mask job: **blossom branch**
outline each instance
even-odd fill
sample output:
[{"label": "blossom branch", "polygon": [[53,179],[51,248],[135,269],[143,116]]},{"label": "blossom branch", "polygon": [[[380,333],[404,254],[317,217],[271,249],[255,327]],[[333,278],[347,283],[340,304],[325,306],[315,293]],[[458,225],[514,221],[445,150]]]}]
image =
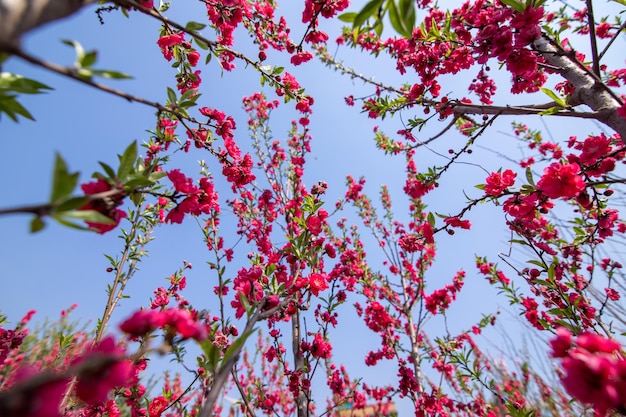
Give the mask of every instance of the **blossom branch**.
[{"label": "blossom branch", "polygon": [[206,44],[213,53],[217,50],[226,52],[245,62],[246,64],[251,66],[265,77],[283,89],[287,95],[294,99],[301,100],[305,97],[287,88],[285,84],[280,81],[277,76],[265,70],[259,61],[253,60],[244,54],[220,44],[205,37],[194,31],[190,31],[184,26],[169,19],[153,9],[147,9],[141,6],[138,2],[131,0],[116,0],[116,3],[122,6],[128,6],[136,8],[143,13],[160,21],[167,26],[172,27],[191,36],[195,39]]},{"label": "blossom branch", "polygon": [[117,96],[125,99],[130,102],[137,102],[154,108],[161,112],[167,112],[172,114],[179,118],[190,119],[174,109],[168,108],[157,102],[150,101],[140,97],[129,94],[120,90],[114,89],[108,86],[95,82],[88,78],[81,77],[76,68],[70,67],[64,67],[51,62],[40,59],[17,48],[9,47],[4,50],[10,54],[18,57],[34,65],[45,69],[63,76],[68,77],[82,83],[97,89]]},{"label": "blossom branch", "polygon": [[[209,417],[212,415],[214,406],[217,401],[217,399],[229,377],[233,368],[239,359],[240,354],[245,344],[241,343],[225,362],[220,367],[213,379],[209,393],[197,417]],[[293,300],[287,299],[267,311],[263,309],[266,304],[266,300],[262,301],[258,306],[256,311],[247,322],[242,334],[242,337],[252,332],[256,323],[270,317],[287,304]]]},{"label": "blossom branch", "polygon": [[623,22],[616,32],[611,38],[605,47],[599,55],[597,59],[601,60],[608,50],[619,36],[624,29],[626,29],[626,22]]},{"label": "blossom branch", "polygon": [[[2,209],[0,209],[0,215],[17,214],[33,214],[39,217],[43,217],[51,214],[61,205],[61,201],[56,203],[49,203],[25,206]],[[120,194],[120,193],[124,191],[113,187],[113,189],[98,193],[87,195],[84,196],[85,202],[94,201],[101,201],[105,202],[112,197]]]},{"label": "blossom branch", "polygon": [[549,64],[558,68],[558,72],[575,87],[575,91],[570,98],[570,104],[574,106],[580,104],[584,104],[590,107],[597,115],[596,119],[615,130],[626,142],[626,120],[617,114],[617,110],[623,103],[620,97],[610,90],[602,81],[559,46],[551,45],[546,38],[540,37],[534,43],[535,48],[545,59]]}]

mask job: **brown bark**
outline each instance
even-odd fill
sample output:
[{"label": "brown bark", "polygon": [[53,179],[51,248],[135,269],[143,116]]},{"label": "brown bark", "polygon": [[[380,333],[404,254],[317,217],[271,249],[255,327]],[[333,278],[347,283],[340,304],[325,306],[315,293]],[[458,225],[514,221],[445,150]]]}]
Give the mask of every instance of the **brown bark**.
[{"label": "brown bark", "polygon": [[0,0],[0,51],[9,48],[18,48],[22,36],[27,32],[49,22],[67,17],[75,13],[83,7],[89,4],[97,2],[95,0]]},{"label": "brown bark", "polygon": [[540,38],[535,41],[534,45],[537,51],[542,54],[547,63],[555,68],[558,73],[575,87],[575,91],[569,99],[569,105],[576,106],[582,104],[586,105],[596,113],[596,119],[611,128],[621,136],[622,140],[626,142],[626,120],[617,114],[617,110],[622,104],[621,99],[604,84],[594,73],[582,66],[575,58],[571,58],[567,52],[559,49],[552,45],[544,38]]}]

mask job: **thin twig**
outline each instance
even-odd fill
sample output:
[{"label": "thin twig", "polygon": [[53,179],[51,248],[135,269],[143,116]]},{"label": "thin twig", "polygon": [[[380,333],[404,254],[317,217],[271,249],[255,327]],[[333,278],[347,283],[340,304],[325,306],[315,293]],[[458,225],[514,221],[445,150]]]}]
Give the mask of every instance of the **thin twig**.
[{"label": "thin twig", "polygon": [[598,78],[600,77],[600,62],[598,54],[597,41],[596,37],[595,22],[592,0],[586,0],[587,10],[587,17],[589,28],[589,34],[591,47],[593,71]]}]

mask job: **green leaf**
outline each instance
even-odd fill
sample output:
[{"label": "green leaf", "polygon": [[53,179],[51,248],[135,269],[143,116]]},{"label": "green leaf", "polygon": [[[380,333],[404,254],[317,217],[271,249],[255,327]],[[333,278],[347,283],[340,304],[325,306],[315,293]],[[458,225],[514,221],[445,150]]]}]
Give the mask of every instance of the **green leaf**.
[{"label": "green leaf", "polygon": [[157,171],[159,172],[151,172],[147,179],[154,183],[156,182],[167,175],[167,173],[162,171]]},{"label": "green leaf", "polygon": [[557,113],[563,109],[563,107],[559,106],[555,106],[550,108],[549,108],[538,113],[540,115],[545,115],[547,116],[552,115]]},{"label": "green leaf", "polygon": [[108,79],[133,79],[134,77],[130,75],[118,71],[112,70],[96,70],[94,69],[89,71],[92,76],[97,76]]},{"label": "green leaf", "polygon": [[355,12],[347,12],[338,16],[338,19],[341,21],[348,23],[354,22],[354,20],[357,15],[357,13]]},{"label": "green leaf", "polygon": [[435,217],[432,212],[429,212],[427,216],[427,221],[431,227],[432,228],[434,228],[436,224],[436,220]]},{"label": "green leaf", "polygon": [[35,233],[42,230],[45,226],[44,222],[41,218],[37,216],[38,217],[33,218],[30,224],[30,231],[31,233]]},{"label": "green leaf", "polygon": [[93,210],[75,210],[59,213],[57,214],[65,218],[77,219],[94,223],[107,224],[113,224],[116,222],[114,220],[97,211]]},{"label": "green leaf", "polygon": [[[390,22],[392,26],[398,33],[407,38],[411,38],[413,29],[415,22],[415,14],[414,9],[401,9],[396,5],[395,0],[389,0],[388,4],[389,12],[389,16]],[[413,15],[411,17],[411,10],[413,11]]]},{"label": "green leaf", "polygon": [[9,95],[0,94],[0,113],[4,113],[8,115],[14,122],[18,122],[18,114],[26,118],[34,121],[35,120],[31,114],[15,99],[15,96]]},{"label": "green leaf", "polygon": [[562,107],[563,108],[567,106],[567,104],[564,99],[564,98],[558,95],[553,91],[549,89],[543,87],[539,89],[545,94],[551,98],[557,105]]},{"label": "green leaf", "polygon": [[60,205],[56,207],[55,211],[60,212],[73,210],[78,209],[84,206],[89,200],[88,198],[83,196],[84,197],[73,197],[63,201]]},{"label": "green leaf", "polygon": [[501,0],[501,4],[502,3],[514,9],[516,12],[521,13],[525,10],[525,5],[515,0]]},{"label": "green leaf", "polygon": [[137,158],[137,142],[132,142],[124,151],[123,155],[119,156],[120,164],[117,171],[117,177],[120,181],[125,182],[127,178],[130,174],[134,172],[134,168]]},{"label": "green leaf", "polygon": [[186,25],[185,27],[187,31],[198,31],[204,29],[206,26],[206,24],[201,23],[193,21],[189,21]]},{"label": "green leaf", "polygon": [[[194,41],[199,48],[204,50],[208,50],[209,48],[208,44],[205,42],[196,38],[194,38]],[[210,59],[210,55],[211,57],[210,53],[207,58],[208,59]]]},{"label": "green leaf", "polygon": [[81,56],[79,61],[78,64],[79,67],[90,67],[96,62],[97,58],[97,51],[90,51]]},{"label": "green leaf", "polygon": [[53,175],[52,188],[50,200],[53,203],[59,202],[69,196],[75,188],[78,182],[79,173],[69,173],[65,162],[58,152],[55,158],[55,165],[53,171]]},{"label": "green leaf", "polygon": [[533,188],[535,187],[534,178],[533,180],[533,175],[532,171],[530,167],[527,167],[525,173],[526,178],[529,184],[533,186]]},{"label": "green leaf", "polygon": [[109,179],[115,179],[116,175],[115,172],[112,167],[111,168],[108,164],[98,161],[100,162],[98,162],[105,172]]},{"label": "green leaf", "polygon": [[87,227],[77,224],[66,219],[61,215],[59,214],[54,214],[50,216],[52,218],[61,224],[65,226],[79,230],[83,230],[84,231],[89,230]]},{"label": "green leaf", "polygon": [[205,356],[210,369],[207,369],[211,372],[215,372],[219,361],[220,351],[218,347],[214,345],[211,341],[207,340],[197,343],[201,348]]},{"label": "green leaf", "polygon": [[140,187],[145,187],[150,186],[154,184],[154,182],[149,180],[148,178],[142,177],[136,177],[130,180],[129,180],[124,183],[124,186],[130,190],[133,190]]},{"label": "green leaf", "polygon": [[52,90],[52,88],[44,84],[32,79],[26,78],[20,75],[14,74],[7,72],[2,72],[0,75],[0,90],[7,90],[13,92],[25,94],[40,94],[44,92],[40,90]]},{"label": "green leaf", "polygon": [[171,88],[167,87],[167,93],[168,99],[172,104],[177,102],[177,100],[176,93]]},{"label": "green leaf", "polygon": [[227,362],[230,357],[234,354],[238,353],[241,349],[242,346],[250,335],[256,331],[256,329],[252,329],[242,335],[233,342],[228,348],[225,352],[223,358],[222,363]]},{"label": "green leaf", "polygon": [[380,9],[384,1],[385,0],[370,0],[358,13],[354,18],[353,24],[353,28],[359,28],[372,16]]}]

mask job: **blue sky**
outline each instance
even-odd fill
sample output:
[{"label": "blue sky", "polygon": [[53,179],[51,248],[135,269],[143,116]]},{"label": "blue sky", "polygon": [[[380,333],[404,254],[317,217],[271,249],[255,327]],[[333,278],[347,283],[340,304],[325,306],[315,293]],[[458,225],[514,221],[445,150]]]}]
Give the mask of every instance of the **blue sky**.
[{"label": "blue sky", "polygon": [[[0,188],[5,190],[0,199],[0,208],[46,202],[55,151],[61,153],[71,169],[82,172],[81,182],[86,182],[100,160],[115,165],[116,157],[131,141],[145,141],[154,123],[153,109],[117,98],[11,59],[3,69],[42,81],[55,89],[49,94],[22,98],[38,122],[23,120],[17,125],[4,117],[0,123]],[[103,236],[67,229],[50,222],[44,232],[28,234],[29,216],[0,216],[0,260],[3,288],[0,294],[0,310],[14,322],[33,307],[38,311],[38,319],[57,317],[60,311],[77,302],[76,318],[96,320],[104,309],[106,284],[111,277],[105,270],[108,264],[102,253],[116,255],[122,246],[115,231]],[[372,91],[315,63],[289,69],[316,100],[312,119],[313,153],[307,164],[307,184],[323,180],[331,184],[326,198],[330,207],[344,191],[344,175],[367,176],[367,190],[374,198],[381,183],[390,185],[398,216],[405,219],[406,201],[400,196],[404,180],[402,160],[384,156],[374,148],[372,128],[379,124],[390,135],[402,127],[398,118],[376,123],[343,103],[343,96],[368,94]],[[73,50],[60,42],[61,38],[79,40],[87,50],[99,50],[98,68],[115,69],[135,76],[132,80],[105,83],[153,101],[164,101],[166,86],[173,86],[174,70],[164,61],[156,44],[158,24],[134,13],[129,20],[115,13],[104,16],[106,25],[100,25],[91,7],[72,17],[36,31],[24,38],[24,50],[48,60],[68,65],[73,62]],[[474,254],[485,255],[496,261],[498,252],[508,252],[508,234],[499,210],[485,204],[472,211],[469,217],[474,226],[471,232],[460,231],[453,237],[440,237],[438,260],[428,275],[435,285],[448,283],[460,266],[468,271],[466,288],[450,313],[451,331],[463,329],[507,301],[499,298],[473,270]],[[198,300],[213,288],[202,236],[194,221],[158,228],[155,241],[149,248],[151,254],[127,289],[132,298],[123,302],[112,322],[118,322],[138,305],[145,305],[153,290],[186,260],[195,265],[187,274],[190,287],[187,297]],[[509,163],[496,155],[499,151],[519,160],[525,153],[509,136],[511,119],[501,119],[481,140],[471,159],[456,165],[427,200],[432,210],[446,214],[457,213],[464,204],[463,190],[476,197],[480,195],[472,186],[484,181],[487,173]],[[222,74],[214,63],[202,68],[202,103],[219,108],[234,116],[238,124],[237,141],[246,148],[245,114],[241,108],[241,98],[259,90],[258,76],[250,68]],[[367,368],[353,358],[363,357],[369,346],[377,346],[377,337],[366,332],[357,320],[344,323],[336,332],[336,356],[354,369],[354,376],[381,376],[379,370]],[[382,57],[374,60],[342,48],[337,56],[364,73],[389,83],[412,82],[397,76],[392,65]],[[452,131],[416,157],[419,168],[444,164],[448,149],[462,147],[465,138]],[[288,103],[275,112],[272,124],[275,136],[284,138],[291,119],[299,116]],[[550,133],[564,140],[571,134],[580,133],[580,123],[548,120]],[[474,72],[442,81],[442,92],[465,90]],[[202,10],[174,3],[171,18],[184,22],[186,18],[202,21],[195,13]],[[189,155],[176,161],[186,173],[198,172],[197,155]],[[505,92],[495,102],[533,102],[532,97],[510,97]],[[283,10],[297,22],[301,2],[293,2]],[[332,40],[340,32],[337,23],[325,24]],[[523,121],[536,128],[544,125],[537,116]],[[367,249],[374,262],[383,260],[374,246]],[[513,316],[503,317],[506,326],[519,326]],[[425,138],[436,132],[440,126],[434,126],[423,133]],[[520,254],[513,254],[514,261],[524,261]],[[586,124],[586,132],[600,129]],[[269,98],[275,98],[270,90],[265,90]],[[218,173],[220,168],[207,158]],[[354,344],[356,336],[362,343]],[[270,54],[269,63],[276,57]]]}]

